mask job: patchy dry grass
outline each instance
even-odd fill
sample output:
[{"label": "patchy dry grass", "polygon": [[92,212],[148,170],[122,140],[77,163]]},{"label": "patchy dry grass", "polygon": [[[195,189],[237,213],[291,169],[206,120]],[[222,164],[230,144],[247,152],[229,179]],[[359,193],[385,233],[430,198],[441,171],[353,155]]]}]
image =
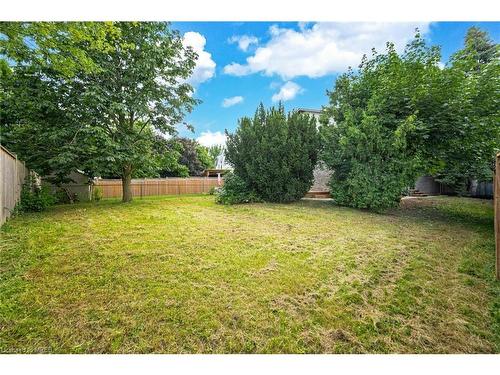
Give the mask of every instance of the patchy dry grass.
[{"label": "patchy dry grass", "polygon": [[9,221],[1,230],[0,265],[0,352],[31,353],[45,352],[70,353],[130,353],[157,352],[182,353],[215,352],[306,353],[313,352],[362,353],[367,352],[468,353],[500,351],[500,285],[494,281],[493,211],[491,202],[459,198],[439,198],[405,201],[403,208],[385,215],[338,207],[328,202],[302,202],[288,205],[258,204],[228,207],[216,205],[209,196],[147,198],[126,205],[109,199],[100,203],[57,207],[45,213],[25,215]]}]

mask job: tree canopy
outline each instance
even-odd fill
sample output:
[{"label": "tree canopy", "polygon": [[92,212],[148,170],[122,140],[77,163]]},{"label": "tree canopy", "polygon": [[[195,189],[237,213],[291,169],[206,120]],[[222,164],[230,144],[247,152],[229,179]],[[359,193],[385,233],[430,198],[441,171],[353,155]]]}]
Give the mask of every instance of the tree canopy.
[{"label": "tree canopy", "polygon": [[427,170],[440,181],[452,187],[460,193],[466,190],[471,180],[490,180],[492,176],[493,163],[495,154],[500,150],[500,127],[498,122],[500,117],[500,99],[499,95],[500,83],[500,51],[499,46],[492,42],[487,34],[476,27],[471,27],[465,38],[464,47],[452,56],[448,65],[441,73],[442,77],[441,90],[443,99],[445,119],[437,124],[442,128],[432,145],[426,144],[426,156],[433,162]]},{"label": "tree canopy", "polygon": [[[371,58],[364,57],[357,73],[351,70],[337,79],[334,90],[328,93],[330,103],[325,107],[321,117],[322,159],[333,171],[332,179],[330,184],[333,197],[338,203],[356,207],[380,210],[396,205],[403,191],[412,186],[419,175],[429,173],[457,188],[467,179],[482,178],[500,144],[498,121],[498,59],[491,59],[491,47],[483,47],[488,44],[466,40],[466,47],[452,58],[449,66],[441,68],[439,47],[428,47],[418,32],[415,38],[406,48],[403,54],[398,54],[393,45],[388,43],[386,52],[382,54],[373,51]],[[482,33],[472,32],[467,35],[471,35],[485,37]],[[479,51],[474,50],[471,46],[482,46]]]},{"label": "tree canopy", "polygon": [[151,167],[155,133],[175,134],[186,113],[191,111],[198,101],[192,97],[193,89],[186,81],[194,68],[197,56],[191,48],[183,46],[181,36],[166,23],[156,22],[114,22],[110,23],[38,23],[2,24],[1,53],[13,62],[11,78],[6,81],[7,99],[2,100],[2,126],[6,141],[14,151],[26,157],[26,161],[42,173],[55,172],[62,176],[75,167],[121,176],[123,181],[123,201],[131,200],[130,181],[133,175]]},{"label": "tree canopy", "polygon": [[187,138],[178,138],[173,141],[179,143],[181,150],[181,154],[179,159],[179,163],[186,166],[191,176],[200,176],[204,170],[212,166],[213,162],[208,152],[207,148],[199,143],[195,140]]}]

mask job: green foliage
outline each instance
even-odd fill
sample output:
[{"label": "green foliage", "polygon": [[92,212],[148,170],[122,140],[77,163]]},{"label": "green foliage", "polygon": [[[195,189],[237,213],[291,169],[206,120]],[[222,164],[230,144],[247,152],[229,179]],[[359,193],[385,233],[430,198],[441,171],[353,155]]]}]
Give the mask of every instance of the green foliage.
[{"label": "green foliage", "polygon": [[286,115],[282,104],[277,108],[273,107],[266,111],[261,103],[253,119],[245,117],[239,120],[239,126],[234,134],[228,134],[226,157],[229,162],[234,168],[234,173],[243,181],[248,188],[264,201],[277,202],[290,202],[302,198],[313,184],[313,170],[316,164],[319,142],[315,119],[309,115],[292,112]]},{"label": "green foliage", "polygon": [[435,125],[441,128],[434,134],[430,134],[436,141],[426,149],[428,158],[433,161],[432,172],[438,180],[452,187],[458,192],[465,192],[471,180],[476,179],[482,181],[491,180],[494,167],[494,156],[500,149],[500,127],[498,123],[500,116],[500,97],[498,93],[500,89],[500,47],[489,39],[488,34],[472,26],[466,35],[464,48],[453,55],[446,69],[442,70],[441,99],[445,110],[440,117],[445,118]]},{"label": "green foliage", "polygon": [[39,212],[44,210],[56,203],[57,199],[52,193],[51,195],[49,188],[45,186],[41,187],[37,185],[32,175],[28,176],[23,184],[21,194],[20,200],[17,204],[15,208],[15,213],[32,212]]},{"label": "green foliage", "polygon": [[498,61],[492,61],[478,69],[478,56],[473,54],[459,53],[452,59],[452,65],[443,69],[439,67],[440,53],[438,47],[428,47],[418,33],[400,56],[389,43],[385,55],[374,52],[371,58],[364,57],[357,74],[351,71],[338,77],[334,90],[328,93],[330,102],[324,109],[321,119],[322,159],[333,172],[330,184],[333,198],[340,204],[379,211],[397,205],[402,192],[413,185],[419,175],[429,173],[455,187],[472,178],[482,179],[486,177],[495,151],[500,146],[500,131],[498,125],[498,96],[499,80]]},{"label": "green foliage", "polygon": [[398,55],[392,44],[388,44],[386,54],[377,54],[374,50],[372,59],[364,58],[357,76],[351,71],[339,77],[334,92],[329,92],[330,104],[324,110],[321,120],[323,124],[320,130],[323,147],[321,158],[333,172],[330,183],[331,195],[338,204],[378,211],[397,205],[404,189],[414,183],[419,167],[419,155],[411,141],[416,135],[421,124],[416,115],[418,111],[415,105],[421,98],[423,92],[422,88],[427,85],[432,74],[438,71],[439,53],[434,49],[427,49],[418,35],[415,41],[409,45],[403,57]]},{"label": "green foliage", "polygon": [[211,167],[212,161],[207,148],[201,145],[195,140],[187,138],[175,138],[167,139],[162,136],[158,135],[154,137],[153,152],[151,160],[157,168],[143,177],[152,177],[158,175],[161,177],[182,177],[197,176],[201,175],[204,170]]},{"label": "green foliage", "polygon": [[196,149],[196,154],[200,164],[203,168],[201,172],[206,169],[211,168],[214,166],[214,161],[209,153],[209,152],[208,148],[202,145],[197,142]]},{"label": "green foliage", "polygon": [[98,202],[99,201],[103,198],[103,192],[102,188],[101,188],[97,186],[93,186],[92,191],[92,201]]},{"label": "green foliage", "polygon": [[498,45],[491,39],[486,31],[483,31],[477,27],[473,26],[468,29],[464,42],[464,48],[456,53],[452,58],[453,64],[462,63],[466,67],[461,69],[476,70],[498,58]]},{"label": "green foliage", "polygon": [[171,139],[166,139],[164,136],[156,135],[153,148],[153,152],[158,168],[158,173],[160,177],[189,177],[189,171],[188,167],[180,163],[180,159],[182,154],[183,149],[182,144],[178,142],[175,138]]},{"label": "green foliage", "polygon": [[29,168],[44,176],[52,175],[51,181],[58,184],[68,181],[66,177],[72,170],[81,169],[92,175],[96,167],[97,152],[102,145],[99,131],[84,122],[90,120],[82,115],[85,108],[81,95],[83,91],[82,85],[74,85],[77,75],[92,75],[101,69],[90,55],[98,51],[111,50],[109,36],[118,34],[120,30],[111,23],[88,22],[2,22],[0,25],[0,53],[2,65],[12,64],[9,75],[2,74],[2,94],[0,98],[0,125],[2,129],[2,143],[15,152],[24,160]]},{"label": "green foliage", "polygon": [[409,124],[403,123],[396,129],[388,129],[383,127],[374,115],[363,117],[361,124],[357,126],[351,121],[345,121],[341,123],[334,129],[323,129],[325,145],[336,145],[333,152],[325,146],[325,154],[323,160],[334,171],[330,183],[330,192],[337,204],[361,208],[365,208],[380,211],[397,205],[404,188],[413,182],[418,159],[407,157],[406,148],[397,144],[402,141],[402,129]]},{"label": "green foliage", "polygon": [[92,57],[90,52],[99,51],[111,51],[114,47],[110,40],[110,36],[118,38],[121,30],[111,22],[0,22],[0,34],[5,37],[0,39],[0,55],[7,56],[13,61],[22,62],[30,66],[37,66],[45,70],[53,70],[62,76],[69,77],[75,76],[81,70],[89,73],[101,70]]},{"label": "green foliage", "polygon": [[262,200],[257,193],[251,190],[251,189],[242,178],[232,173],[227,173],[224,178],[224,184],[216,193],[216,202],[220,204],[230,205],[234,204],[249,203],[261,202]]},{"label": "green foliage", "polygon": [[3,36],[0,46],[2,54],[14,63],[12,76],[5,80],[6,95],[2,94],[0,106],[3,136],[2,142],[26,161],[28,166],[44,175],[52,173],[62,178],[76,167],[92,175],[138,176],[155,173],[158,168],[153,153],[154,133],[174,134],[185,113],[190,111],[199,102],[191,96],[193,88],[185,82],[194,68],[197,55],[190,47],[183,47],[181,35],[162,22],[113,22],[106,23],[3,23],[0,32]]},{"label": "green foliage", "polygon": [[201,145],[195,140],[187,138],[177,138],[173,141],[179,143],[181,150],[181,154],[179,159],[179,163],[187,167],[190,176],[200,176],[205,169],[210,168],[212,161],[209,155],[206,147]]},{"label": "green foliage", "polygon": [[58,188],[60,189],[57,189],[54,195],[57,204],[72,204],[79,201],[78,195],[75,193],[70,192],[68,189],[62,188]]}]

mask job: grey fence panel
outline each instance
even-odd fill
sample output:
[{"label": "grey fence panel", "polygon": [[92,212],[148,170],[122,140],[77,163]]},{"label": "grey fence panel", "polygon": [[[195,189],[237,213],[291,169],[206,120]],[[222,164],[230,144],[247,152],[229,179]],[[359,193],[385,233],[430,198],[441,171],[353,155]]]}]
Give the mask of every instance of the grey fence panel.
[{"label": "grey fence panel", "polygon": [[0,225],[4,223],[11,214],[16,204],[20,198],[22,186],[26,176],[29,174],[29,170],[25,167],[24,163],[18,160],[15,154],[11,153],[7,149],[0,145],[0,202],[1,206],[0,213]]}]

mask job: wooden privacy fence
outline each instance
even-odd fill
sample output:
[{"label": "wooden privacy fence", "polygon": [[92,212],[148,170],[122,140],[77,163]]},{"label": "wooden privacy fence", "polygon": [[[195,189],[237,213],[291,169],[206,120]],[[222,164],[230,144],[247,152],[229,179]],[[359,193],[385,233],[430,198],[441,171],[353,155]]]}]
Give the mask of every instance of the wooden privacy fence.
[{"label": "wooden privacy fence", "polygon": [[19,161],[16,155],[12,153],[2,146],[0,145],[0,214],[0,226],[4,223],[11,214],[16,204],[20,198],[22,187],[25,177],[29,174],[29,170],[25,167],[24,162]]},{"label": "wooden privacy fence", "polygon": [[[192,177],[190,178],[175,178],[153,179],[132,179],[131,187],[133,197],[169,195],[194,194],[208,193],[212,187],[217,187],[222,186],[223,181],[222,179],[207,177]],[[102,190],[104,198],[115,198],[122,197],[122,181],[117,179],[101,179],[96,182],[94,186]]]}]

